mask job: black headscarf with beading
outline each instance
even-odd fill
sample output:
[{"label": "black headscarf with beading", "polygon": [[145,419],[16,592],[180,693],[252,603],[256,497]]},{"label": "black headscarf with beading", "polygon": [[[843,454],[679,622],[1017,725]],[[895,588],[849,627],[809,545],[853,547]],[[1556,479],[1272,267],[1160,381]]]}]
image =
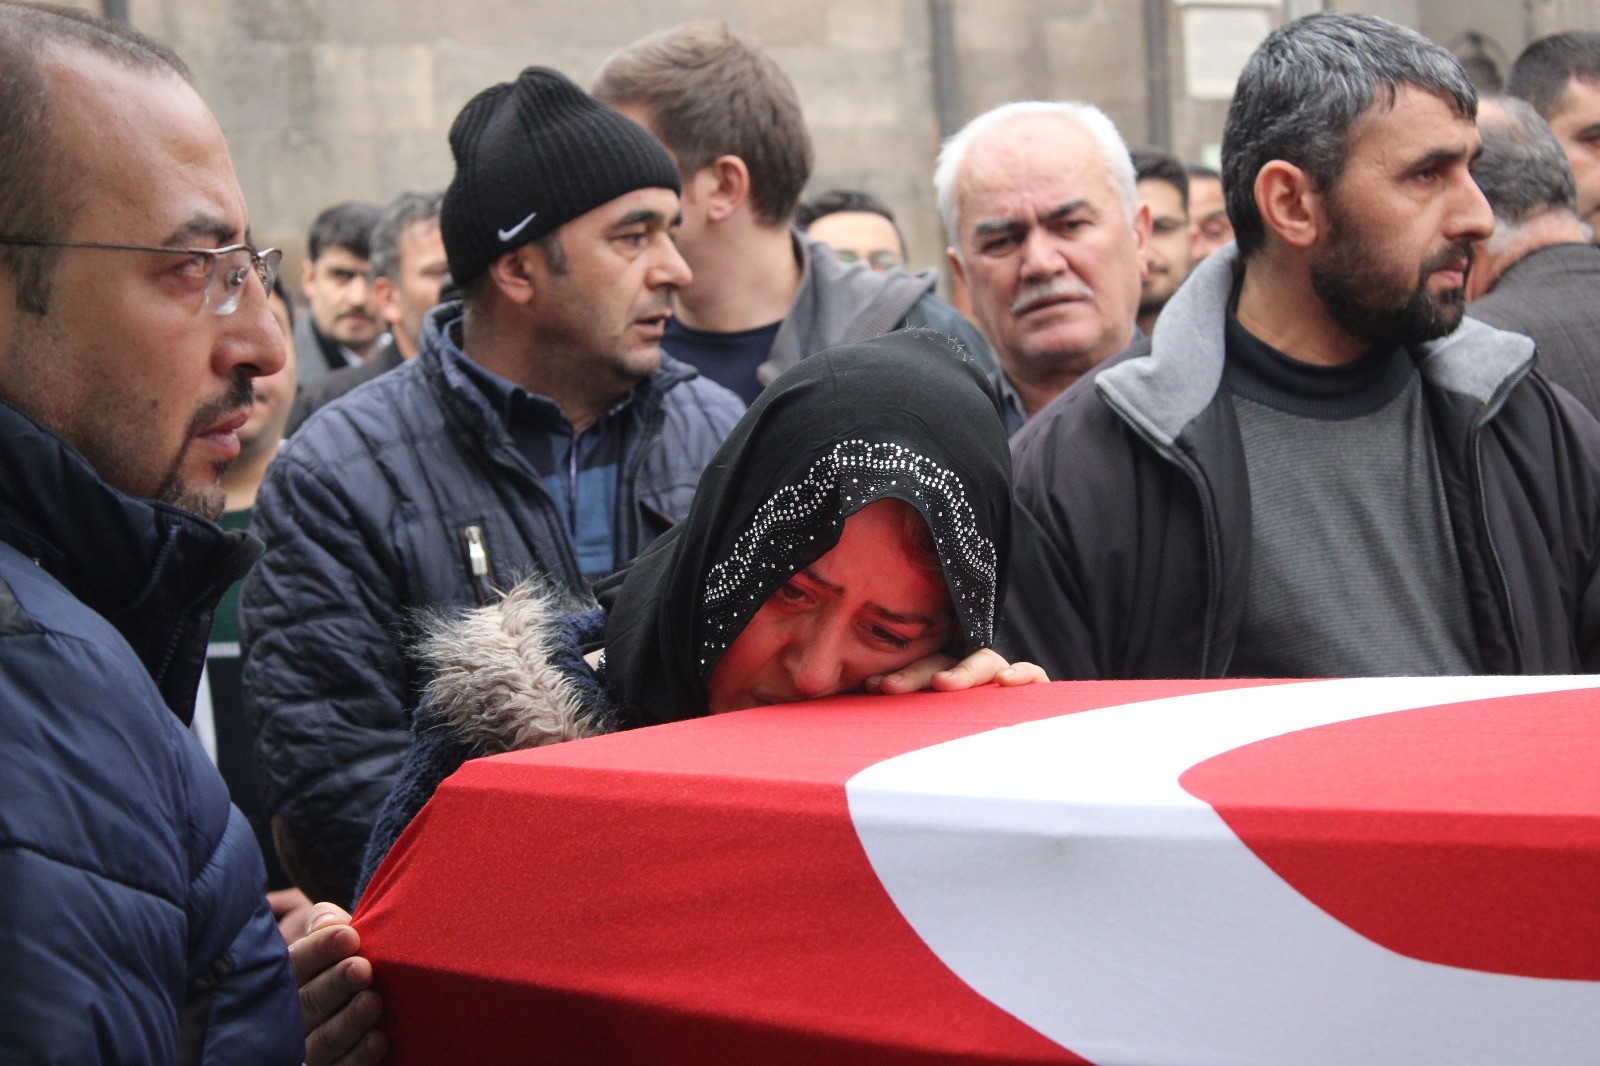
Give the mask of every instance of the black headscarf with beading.
[{"label": "black headscarf with beading", "polygon": [[608,616],[603,677],[624,728],[705,715],[707,679],[723,652],[772,592],[836,545],[844,520],[871,502],[892,497],[908,503],[927,519],[952,601],[963,655],[990,644],[1009,546],[1011,462],[997,397],[980,368],[949,339],[931,331],[910,330],[811,356],[784,374],[765,390],[733,430],[702,475],[689,515],[598,591]]}]

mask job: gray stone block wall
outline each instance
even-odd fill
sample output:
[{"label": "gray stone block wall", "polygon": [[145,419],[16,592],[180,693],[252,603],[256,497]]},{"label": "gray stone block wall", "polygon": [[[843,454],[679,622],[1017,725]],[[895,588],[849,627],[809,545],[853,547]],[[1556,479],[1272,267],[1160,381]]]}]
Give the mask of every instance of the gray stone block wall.
[{"label": "gray stone block wall", "polygon": [[[452,170],[445,136],[452,118],[470,95],[534,62],[554,66],[586,85],[609,52],[653,30],[693,18],[722,18],[762,39],[795,79],[817,145],[815,188],[864,185],[887,200],[900,215],[917,264],[934,265],[943,251],[928,180],[937,148],[929,0],[589,0],[461,0],[449,5],[429,0],[129,0],[132,22],[172,44],[185,57],[229,138],[258,239],[284,246],[296,271],[308,222],[322,206],[350,197],[384,201],[409,184],[443,184]],[[1132,143],[1148,138],[1142,0],[948,0],[954,27],[955,96],[961,121],[993,105],[1018,98],[1084,98],[1106,109]],[[1333,0],[1323,6],[1385,14],[1443,38],[1466,28],[1486,28],[1513,56],[1532,32],[1600,25],[1600,0]],[[1225,104],[1183,98],[1179,19],[1174,5],[1167,65],[1172,87],[1173,148],[1186,157],[1219,140]]]}]

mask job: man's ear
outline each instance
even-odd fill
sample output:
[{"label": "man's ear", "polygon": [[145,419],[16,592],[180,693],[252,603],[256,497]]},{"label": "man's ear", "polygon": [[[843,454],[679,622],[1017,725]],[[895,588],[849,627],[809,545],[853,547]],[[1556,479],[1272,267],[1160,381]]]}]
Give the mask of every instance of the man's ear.
[{"label": "man's ear", "polygon": [[534,243],[528,243],[500,256],[489,264],[488,273],[493,284],[512,303],[524,306],[533,302],[547,287],[550,271],[545,252]]},{"label": "man's ear", "polygon": [[693,193],[705,206],[705,217],[710,222],[721,222],[732,216],[749,201],[751,194],[750,176],[747,165],[740,157],[724,154],[689,178],[694,186]]},{"label": "man's ear", "polygon": [[967,282],[964,264],[954,245],[945,249],[953,277],[964,286]]},{"label": "man's ear", "polygon": [[1136,249],[1136,255],[1141,283],[1148,280],[1149,273],[1148,256],[1149,242],[1152,232],[1152,213],[1148,203],[1140,200],[1134,213],[1132,229],[1134,234]]},{"label": "man's ear", "polygon": [[402,317],[398,299],[398,289],[395,281],[383,275],[378,275],[372,281],[373,298],[379,315],[393,327],[399,327]]},{"label": "man's ear", "polygon": [[1490,241],[1485,240],[1473,242],[1474,257],[1467,274],[1464,290],[1465,299],[1470,302],[1477,299],[1491,291],[1503,272],[1502,261],[1490,252]]},{"label": "man's ear", "polygon": [[1260,169],[1254,184],[1254,195],[1265,229],[1294,248],[1309,248],[1325,233],[1327,222],[1323,198],[1308,174],[1297,166],[1282,160],[1271,160]]},{"label": "man's ear", "polygon": [[314,262],[308,258],[302,262],[302,292],[309,299],[311,295],[312,284],[314,276]]}]

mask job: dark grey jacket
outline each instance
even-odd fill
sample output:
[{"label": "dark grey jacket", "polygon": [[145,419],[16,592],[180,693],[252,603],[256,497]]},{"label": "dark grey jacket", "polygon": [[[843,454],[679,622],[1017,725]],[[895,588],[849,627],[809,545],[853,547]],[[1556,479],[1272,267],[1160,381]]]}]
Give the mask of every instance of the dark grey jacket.
[{"label": "dark grey jacket", "polygon": [[1467,313],[1491,325],[1529,336],[1537,343],[1539,372],[1570,391],[1594,413],[1600,416],[1600,246],[1564,242],[1531,251],[1506,270],[1489,293],[1469,305]]},{"label": "dark grey jacket", "polygon": [[[398,771],[410,740],[409,719],[423,681],[406,649],[419,613],[477,605],[529,575],[541,575],[556,588],[586,590],[563,520],[537,475],[479,389],[465,376],[442,336],[460,316],[459,303],[429,313],[419,356],[321,409],[288,441],[271,467],[255,507],[253,530],[266,542],[266,554],[244,584],[240,606],[246,706],[261,724],[257,748],[267,813],[281,818],[309,850],[309,860],[330,878],[329,888],[346,898],[373,821]],[[744,409],[736,396],[669,360],[636,389],[625,413],[630,420],[620,472],[617,542],[629,558],[687,512],[700,473]]]},{"label": "dark grey jacket", "polygon": [[935,277],[931,270],[911,275],[899,269],[880,274],[863,264],[842,264],[823,244],[796,230],[794,236],[802,270],[802,283],[776,335],[768,360],[758,368],[757,377],[764,387],[802,359],[837,346],[873,339],[898,329],[915,327],[932,329],[958,340],[987,373],[994,370],[993,356],[981,334],[963,315],[934,295]]},{"label": "dark grey jacket", "polygon": [[[1224,316],[1238,259],[1230,248],[1205,260],[1169,304],[1152,337],[1096,369],[1042,411],[1014,440],[1018,520],[1013,543],[1012,582],[997,644],[1014,657],[1037,661],[1055,678],[1219,677],[1227,674],[1243,612],[1251,545],[1249,481],[1233,407],[1222,390]],[[1600,426],[1569,394],[1532,372],[1533,342],[1468,319],[1451,335],[1415,351],[1433,424],[1441,476],[1467,589],[1481,662],[1490,673],[1592,672],[1600,667]]]},{"label": "dark grey jacket", "polygon": [[285,428],[285,436],[292,435],[316,410],[368,381],[401,365],[405,361],[397,344],[391,339],[367,360],[357,365],[343,367],[302,383],[298,387]]}]

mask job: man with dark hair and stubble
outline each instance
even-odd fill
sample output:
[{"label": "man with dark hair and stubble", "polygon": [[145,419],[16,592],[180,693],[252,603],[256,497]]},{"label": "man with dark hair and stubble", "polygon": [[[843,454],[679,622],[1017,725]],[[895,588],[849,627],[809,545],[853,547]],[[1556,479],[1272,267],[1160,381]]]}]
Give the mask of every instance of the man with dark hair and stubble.
[{"label": "man with dark hair and stubble", "polygon": [[381,213],[377,205],[352,200],[327,208],[316,217],[308,235],[307,257],[303,264],[302,289],[310,309],[296,324],[297,379],[307,383],[342,368],[360,365],[377,351],[386,328],[374,302],[370,263],[370,239]]},{"label": "man with dark hair and stubble", "polygon": [[1270,33],[1243,68],[1224,128],[1222,167],[1238,247],[1208,257],[1167,305],[1155,335],[1095,370],[1025,428],[1014,443],[1019,526],[1001,648],[1038,661],[1055,677],[1300,677],[1593,672],[1600,662],[1600,422],[1534,368],[1534,342],[1462,316],[1475,247],[1489,237],[1495,220],[1469,169],[1479,150],[1475,92],[1454,56],[1412,31],[1364,14],[1313,14]]},{"label": "man with dark hair and stubble", "polygon": [[1505,94],[1528,101],[1548,123],[1567,154],[1576,185],[1578,217],[1591,228],[1591,241],[1600,237],[1592,231],[1600,228],[1600,32],[1573,31],[1549,36],[1531,43],[1513,63],[1506,82]]},{"label": "man with dark hair and stubble", "polygon": [[1188,175],[1182,163],[1174,156],[1153,148],[1135,148],[1130,151],[1139,199],[1149,206],[1151,233],[1145,247],[1145,264],[1137,322],[1140,330],[1147,334],[1153,331],[1157,317],[1187,276],[1191,265],[1191,246]]},{"label": "man with dark hair and stubble", "polygon": [[282,447],[261,489],[252,524],[267,550],[243,588],[241,618],[246,698],[257,718],[264,798],[284,867],[309,897],[349,905],[367,836],[411,746],[411,716],[423,686],[423,667],[411,652],[423,615],[485,604],[532,574],[578,601],[686,514],[701,472],[744,410],[738,398],[660,351],[673,293],[692,277],[672,239],[679,220],[679,170],[657,140],[552,70],[530,66],[515,81],[488,88],[466,104],[449,132],[457,170],[443,198],[439,222],[452,276],[463,294],[426,315],[419,355],[322,408]]},{"label": "man with dark hair and stubble", "polygon": [[[264,896],[264,867],[250,829],[190,728],[213,612],[222,590],[254,560],[260,545],[214,524],[224,505],[220,476],[238,453],[256,379],[284,367],[285,347],[267,305],[280,253],[252,246],[244,201],[221,131],[173,52],[127,27],[74,10],[0,1],[0,417],[0,952],[0,1061],[36,1063],[322,1063],[351,1049],[337,1021],[308,1044],[285,950]],[[376,998],[348,999],[371,969],[358,959],[336,967],[328,988],[369,1026]],[[373,1034],[344,1062],[372,1062],[384,1042]],[[354,951],[354,932],[327,946],[335,956]]]},{"label": "man with dark hair and stubble", "polygon": [[1588,231],[1578,216],[1575,187],[1565,152],[1545,121],[1523,100],[1506,97],[1482,102],[1477,124],[1484,143],[1473,173],[1496,218],[1495,232],[1479,245],[1467,286],[1468,314],[1492,325],[1530,336],[1537,344],[1540,372],[1569,390],[1593,412],[1600,413],[1600,250],[1588,242]]},{"label": "man with dark hair and stubble", "polygon": [[400,365],[418,353],[424,315],[440,302],[441,286],[448,277],[448,264],[439,224],[444,189],[413,189],[404,191],[384,208],[370,236],[370,266],[373,304],[387,325],[389,340],[363,362],[333,371],[302,386],[296,396],[285,433],[292,434],[314,411],[360,385]]},{"label": "man with dark hair and stubble", "polygon": [[683,223],[677,240],[695,278],[677,294],[677,310],[664,342],[664,349],[750,401],[783,370],[820,351],[908,326],[936,329],[960,341],[985,368],[992,365],[985,340],[960,314],[933,294],[934,273],[876,272],[864,265],[844,265],[790,223],[812,169],[813,149],[792,81],[758,42],[719,23],[691,23],[649,35],[609,57],[595,81],[595,95],[650,130],[674,156],[683,176]]},{"label": "man with dark hair and stubble", "polygon": [[1233,227],[1228,217],[1221,176],[1214,168],[1192,162],[1186,166],[1188,182],[1188,204],[1190,216],[1190,250],[1191,266],[1196,264],[1234,239]]}]

